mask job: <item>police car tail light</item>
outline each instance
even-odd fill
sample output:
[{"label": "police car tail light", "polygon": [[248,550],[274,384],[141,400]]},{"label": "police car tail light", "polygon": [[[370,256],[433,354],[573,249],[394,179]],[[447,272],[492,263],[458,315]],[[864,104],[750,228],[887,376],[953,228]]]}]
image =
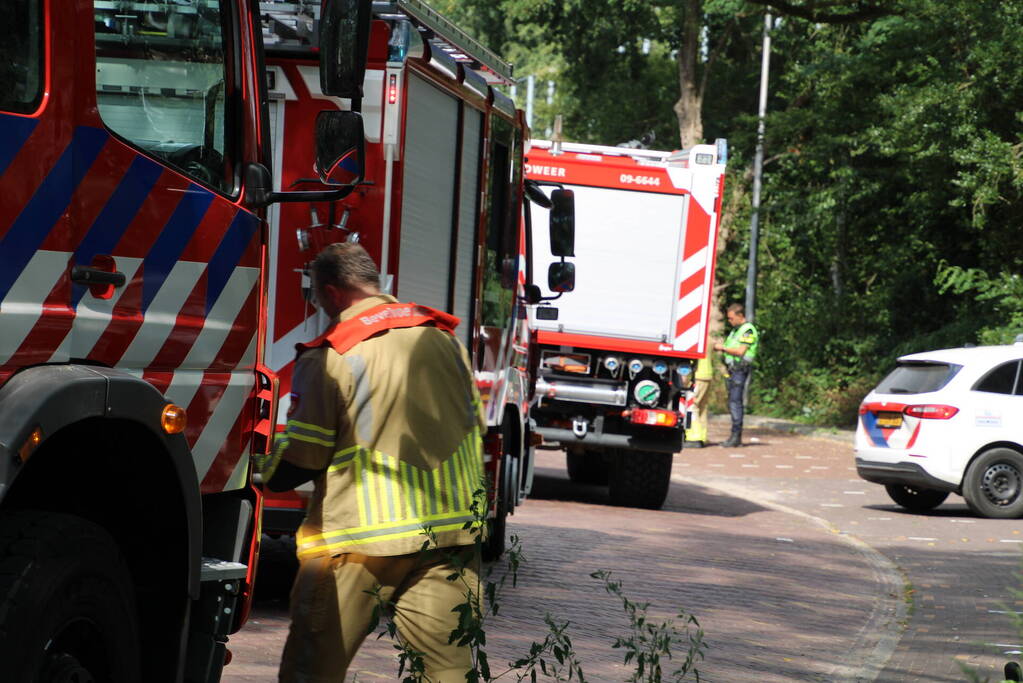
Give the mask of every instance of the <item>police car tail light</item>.
[{"label": "police car tail light", "polygon": [[625,411],[629,420],[635,424],[655,426],[673,427],[678,424],[679,416],[677,413],[671,411],[654,409],[635,409],[630,411]]},{"label": "police car tail light", "polygon": [[935,404],[925,404],[921,405],[912,405],[904,407],[904,413],[913,417],[927,419],[949,419],[956,415],[960,410],[956,407],[947,405]]}]

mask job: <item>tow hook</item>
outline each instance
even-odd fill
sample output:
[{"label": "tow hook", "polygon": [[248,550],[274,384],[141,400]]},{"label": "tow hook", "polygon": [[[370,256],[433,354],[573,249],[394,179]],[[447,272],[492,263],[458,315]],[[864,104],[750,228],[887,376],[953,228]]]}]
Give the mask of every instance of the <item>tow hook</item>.
[{"label": "tow hook", "polygon": [[572,426],[572,432],[576,437],[581,439],[586,436],[588,429],[588,421],[584,418],[578,417],[573,419]]}]

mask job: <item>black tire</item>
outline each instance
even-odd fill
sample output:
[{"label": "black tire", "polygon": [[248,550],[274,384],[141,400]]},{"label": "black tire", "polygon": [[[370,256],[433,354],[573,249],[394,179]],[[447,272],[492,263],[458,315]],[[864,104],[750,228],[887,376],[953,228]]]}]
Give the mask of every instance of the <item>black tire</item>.
[{"label": "black tire", "polygon": [[4,512],[0,527],[0,660],[4,680],[38,683],[136,683],[139,679],[139,643],[134,591],[130,575],[112,538],[101,527],[75,516],[50,512]]},{"label": "black tire", "polygon": [[983,517],[1008,519],[1023,517],[1023,454],[1009,448],[1000,447],[987,450],[981,454],[970,464],[963,482],[963,495],[970,509],[976,514]]},{"label": "black tire", "polygon": [[489,562],[496,561],[502,556],[506,549],[506,533],[508,509],[507,502],[503,495],[498,495],[495,515],[487,519],[487,537],[482,546],[482,560]]},{"label": "black tire", "polygon": [[494,516],[487,519],[488,534],[482,548],[482,560],[487,561],[497,561],[506,551],[507,516],[512,513],[517,498],[518,486],[518,479],[517,456],[511,454],[509,445],[515,443],[505,438],[506,449],[502,455],[497,493],[496,510]]},{"label": "black tire", "polygon": [[930,510],[938,506],[946,500],[949,494],[948,492],[928,489],[923,489],[913,486],[901,484],[886,484],[885,490],[893,501],[905,509],[915,512],[922,512]]},{"label": "black tire", "polygon": [[673,454],[667,453],[640,451],[630,451],[618,449],[612,453],[612,474],[609,484],[610,501],[615,505],[648,509],[661,509],[669,489]]},{"label": "black tire", "polygon": [[582,484],[607,485],[609,481],[609,474],[604,454],[600,451],[589,449],[584,451],[570,450],[566,452],[566,462],[569,479],[573,482]]}]

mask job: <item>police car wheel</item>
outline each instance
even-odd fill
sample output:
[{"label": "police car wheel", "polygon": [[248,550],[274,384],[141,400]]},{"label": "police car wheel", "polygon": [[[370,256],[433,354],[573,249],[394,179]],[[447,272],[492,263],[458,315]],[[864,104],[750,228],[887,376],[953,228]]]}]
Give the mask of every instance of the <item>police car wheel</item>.
[{"label": "police car wheel", "polygon": [[0,526],[0,659],[4,680],[40,683],[131,683],[139,679],[137,620],[132,582],[115,541],[100,527],[79,517],[54,513],[19,511],[5,514]]},{"label": "police car wheel", "polygon": [[918,488],[918,487],[901,484],[889,484],[884,486],[889,496],[895,503],[908,510],[916,512],[922,512],[930,510],[938,506],[945,501],[949,494],[948,492]]},{"label": "police car wheel", "polygon": [[990,449],[980,454],[970,465],[964,478],[962,489],[962,494],[971,510],[981,517],[1008,519],[1023,517],[1023,455],[1014,449],[999,447]]}]

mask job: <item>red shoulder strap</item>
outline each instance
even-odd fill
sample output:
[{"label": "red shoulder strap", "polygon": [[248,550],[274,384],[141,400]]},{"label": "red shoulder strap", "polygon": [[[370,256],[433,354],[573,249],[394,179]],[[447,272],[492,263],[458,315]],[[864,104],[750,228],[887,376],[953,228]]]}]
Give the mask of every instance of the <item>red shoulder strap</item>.
[{"label": "red shoulder strap", "polygon": [[400,328],[407,328],[430,324],[452,335],[460,322],[457,317],[441,311],[412,303],[379,304],[357,316],[336,324],[321,336],[309,342],[296,344],[296,351],[300,354],[305,350],[330,345],[338,354],[343,354],[361,342],[385,330]]}]

